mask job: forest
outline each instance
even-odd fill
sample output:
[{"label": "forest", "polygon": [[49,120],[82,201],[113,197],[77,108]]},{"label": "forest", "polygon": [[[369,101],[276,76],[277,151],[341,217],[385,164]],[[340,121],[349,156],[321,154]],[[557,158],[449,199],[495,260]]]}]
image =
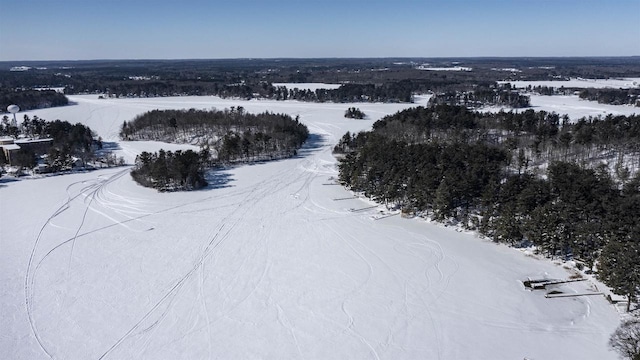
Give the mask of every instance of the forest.
[{"label": "forest", "polygon": [[156,153],[143,152],[136,157],[135,167],[131,174],[134,180],[145,187],[151,187],[161,191],[174,191],[193,190],[200,189],[208,184],[203,175],[210,157],[206,149],[198,153],[191,150],[170,152],[162,150]]},{"label": "forest", "polygon": [[9,105],[16,104],[20,107],[21,110],[28,110],[45,108],[68,105],[68,100],[65,95],[52,90],[28,90],[20,89],[12,90],[4,87],[0,87],[0,111],[4,112]]},{"label": "forest", "polygon": [[640,278],[627,275],[640,272],[640,226],[637,221],[640,210],[640,175],[638,163],[619,172],[599,164],[598,154],[617,151],[618,157],[637,158],[640,152],[640,118],[623,116],[581,120],[575,124],[562,123],[557,115],[540,112],[481,114],[459,106],[439,105],[431,108],[409,109],[384,118],[374,124],[372,131],[355,134],[346,133],[333,150],[339,155],[340,181],[351,189],[393,207],[401,208],[405,214],[415,214],[477,230],[495,241],[517,246],[535,245],[545,256],[575,259],[592,270],[596,262],[600,278],[618,293],[635,300],[640,283]]},{"label": "forest", "polygon": [[[313,91],[307,89],[289,88],[282,86],[274,86],[265,82],[253,83],[242,83],[228,84],[216,82],[165,81],[153,80],[146,81],[124,82],[107,86],[98,87],[92,92],[103,93],[111,97],[157,97],[195,95],[212,95],[226,98],[287,100],[295,100],[309,102],[334,102],[338,103],[353,102],[411,102],[412,93],[416,88],[407,83],[393,83],[382,85],[377,85],[368,83],[362,84],[345,84],[336,89],[318,89]],[[73,89],[65,87],[65,93],[70,94],[78,93]]]},{"label": "forest", "polygon": [[579,94],[579,98],[587,100],[596,101],[599,103],[617,105],[631,105],[640,107],[640,89],[582,89]]},{"label": "forest", "polygon": [[[640,60],[636,57],[615,58],[397,58],[345,59],[242,59],[198,60],[130,60],[11,62],[0,62],[0,89],[25,89],[43,87],[61,87],[67,95],[94,94],[110,97],[149,97],[195,95],[214,95],[226,98],[256,98],[280,100],[290,99],[319,102],[347,102],[352,101],[375,102],[410,102],[413,93],[444,93],[451,92],[470,93],[477,89],[495,86],[497,81],[534,80],[558,80],[574,78],[640,77]],[[302,83],[306,82],[342,84],[338,89],[321,89],[317,91],[273,86],[274,83]],[[425,71],[418,68],[426,62],[435,67],[447,67],[455,64],[470,67],[472,71]],[[14,66],[30,66],[28,71],[14,72],[9,69]],[[19,102],[14,102],[25,109]]]},{"label": "forest", "polygon": [[336,89],[318,89],[314,91],[295,88],[291,89],[281,86],[277,87],[273,87],[267,92],[266,97],[277,100],[295,100],[313,102],[334,102],[338,103],[353,102],[383,102],[387,103],[400,102],[412,102],[412,94],[416,89],[406,82],[399,82],[382,85],[368,84],[344,84]]},{"label": "forest", "polygon": [[142,185],[155,188],[161,191],[186,190],[193,190],[206,186],[203,173],[206,168],[217,165],[270,160],[294,156],[310,134],[304,124],[288,115],[266,112],[258,114],[247,113],[242,106],[221,110],[155,110],[139,115],[131,121],[123,123],[120,134],[123,140],[156,140],[174,143],[197,143],[203,150],[198,154],[192,151],[160,152],[152,154],[144,152],[136,158],[136,168],[132,175],[135,180]]},{"label": "forest", "polygon": [[128,122],[123,123],[120,134],[123,140],[155,140],[173,143],[187,143],[209,147],[218,161],[226,163],[268,160],[293,156],[306,140],[309,134],[305,125],[288,115],[268,112],[257,114],[247,113],[242,106],[221,110],[155,110],[140,115]]},{"label": "forest", "polygon": [[516,91],[511,89],[509,84],[496,86],[486,87],[478,87],[470,91],[449,91],[441,93],[437,93],[429,99],[429,105],[445,104],[452,105],[463,105],[472,108],[480,108],[486,106],[506,106],[512,108],[522,108],[530,106],[530,100],[529,96],[523,95]]}]

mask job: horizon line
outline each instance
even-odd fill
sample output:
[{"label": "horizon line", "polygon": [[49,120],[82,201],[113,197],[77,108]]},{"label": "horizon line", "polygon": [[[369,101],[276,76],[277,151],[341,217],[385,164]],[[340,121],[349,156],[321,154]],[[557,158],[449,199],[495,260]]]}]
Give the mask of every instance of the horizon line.
[{"label": "horizon line", "polygon": [[0,63],[25,62],[88,62],[111,61],[218,61],[241,60],[340,60],[359,60],[376,59],[380,60],[389,59],[576,59],[597,58],[601,59],[618,58],[640,58],[640,55],[564,55],[560,56],[556,55],[552,56],[543,55],[539,56],[431,56],[399,56],[345,57],[240,57],[218,58],[107,58],[85,59],[57,59],[35,60],[0,60]]}]

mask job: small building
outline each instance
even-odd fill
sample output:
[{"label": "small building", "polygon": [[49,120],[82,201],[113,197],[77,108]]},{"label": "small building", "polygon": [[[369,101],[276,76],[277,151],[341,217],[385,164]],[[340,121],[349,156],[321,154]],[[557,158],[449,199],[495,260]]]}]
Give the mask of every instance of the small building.
[{"label": "small building", "polygon": [[21,149],[30,150],[37,156],[45,154],[48,152],[53,143],[53,138],[39,139],[25,139],[15,140],[10,137],[2,137],[0,140],[0,148],[4,153],[7,163],[13,165],[17,154]]},{"label": "small building", "polygon": [[0,146],[4,145],[13,144],[15,140],[13,137],[7,136],[3,136],[5,137],[0,137]]},{"label": "small building", "polygon": [[7,163],[11,165],[15,160],[16,155],[19,150],[22,149],[17,145],[12,143],[10,144],[0,144],[0,148],[4,153],[5,158]]},{"label": "small building", "polygon": [[46,138],[44,139],[25,139],[15,140],[15,144],[19,146],[22,149],[33,151],[37,155],[42,155],[47,153],[51,147],[53,143],[53,138]]}]

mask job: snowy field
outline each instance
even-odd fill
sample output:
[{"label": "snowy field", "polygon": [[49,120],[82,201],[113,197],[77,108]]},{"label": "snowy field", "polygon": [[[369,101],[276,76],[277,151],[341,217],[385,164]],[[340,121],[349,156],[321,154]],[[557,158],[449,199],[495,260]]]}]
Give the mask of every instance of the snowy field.
[{"label": "snowy field", "polygon": [[[537,111],[555,112],[561,115],[567,114],[572,121],[576,121],[583,117],[595,117],[599,116],[604,117],[608,114],[629,116],[635,114],[640,114],[640,107],[628,105],[617,105],[601,104],[595,101],[590,101],[581,99],[576,95],[561,95],[547,96],[543,95],[527,94],[530,98],[531,107],[512,110],[521,112],[530,109]],[[496,112],[502,110],[511,112],[511,108],[493,106],[481,109],[481,111],[487,111]]]},{"label": "snowy field", "polygon": [[[0,359],[494,359],[617,359],[607,348],[607,339],[619,322],[619,314],[601,295],[547,299],[542,292],[526,291],[520,280],[545,277],[563,279],[571,275],[564,268],[463,232],[418,220],[394,216],[332,183],[338,172],[330,149],[345,132],[369,129],[374,121],[412,104],[325,104],[290,102],[225,100],[213,97],[97,100],[97,96],[71,96],[78,105],[30,112],[50,121],[58,118],[90,126],[131,160],[137,151],[154,149],[159,143],[118,143],[118,126],[146,110],[177,108],[226,108],[240,105],[250,112],[272,111],[298,115],[313,134],[297,158],[209,173],[210,187],[196,192],[162,193],[136,185],[124,168],[10,182],[0,178],[0,275]],[[366,120],[349,120],[342,117],[348,106],[357,106],[370,117]],[[562,287],[566,293],[593,291],[587,282]]]},{"label": "snowy field", "polygon": [[621,88],[625,89],[632,88],[636,88],[640,87],[640,78],[602,79],[573,78],[569,80],[545,81],[500,81],[497,83],[509,83],[516,88],[526,88],[529,86],[535,87],[539,86],[543,86],[557,88],[563,87],[568,88],[613,88],[617,89]]}]

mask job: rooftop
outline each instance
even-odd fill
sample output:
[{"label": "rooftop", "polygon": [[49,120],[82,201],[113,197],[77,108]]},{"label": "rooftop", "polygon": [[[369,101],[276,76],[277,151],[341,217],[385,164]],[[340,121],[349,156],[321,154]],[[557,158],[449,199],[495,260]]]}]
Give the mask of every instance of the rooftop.
[{"label": "rooftop", "polygon": [[2,144],[4,145],[0,145],[0,147],[6,150],[19,150],[20,148],[20,146],[15,144]]},{"label": "rooftop", "polygon": [[25,144],[34,143],[47,142],[51,142],[54,140],[51,138],[45,138],[43,139],[23,139],[17,140],[16,139],[15,144]]}]

